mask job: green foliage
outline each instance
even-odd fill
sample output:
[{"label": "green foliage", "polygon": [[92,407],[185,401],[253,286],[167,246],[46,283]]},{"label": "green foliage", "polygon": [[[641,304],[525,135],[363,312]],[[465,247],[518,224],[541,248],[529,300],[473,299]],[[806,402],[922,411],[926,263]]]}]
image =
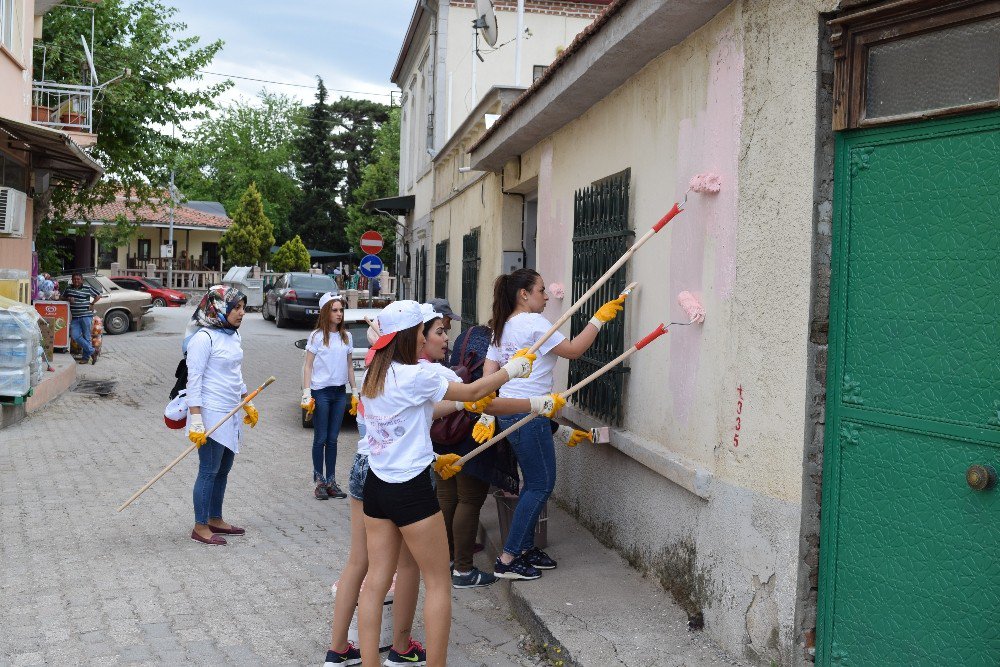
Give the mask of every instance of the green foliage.
[{"label": "green foliage", "polygon": [[346,232],[350,248],[361,254],[359,241],[361,234],[368,230],[376,230],[382,234],[384,241],[384,248],[380,256],[386,266],[394,271],[395,257],[396,219],[383,214],[373,213],[363,210],[364,203],[370,200],[398,195],[399,152],[400,142],[400,110],[396,107],[390,111],[387,121],[378,130],[371,153],[371,162],[364,167],[359,185],[352,194],[352,203],[348,208],[349,221]]},{"label": "green foliage", "polygon": [[[188,26],[172,19],[178,10],[158,0],[104,0],[97,5],[83,0],[69,0],[45,15],[41,48],[35,48],[34,72],[41,79],[45,57],[44,79],[61,83],[91,83],[80,38],[91,34],[91,11],[75,10],[79,6],[93,11],[94,27],[93,57],[99,78],[103,83],[129,70],[129,74],[95,94],[92,131],[98,136],[96,145],[86,150],[105,167],[105,177],[91,190],[58,187],[53,191],[47,223],[54,228],[38,235],[37,241],[52,244],[68,232],[67,213],[70,209],[89,211],[96,205],[112,201],[119,192],[137,199],[130,205],[138,207],[159,196],[180,143],[164,129],[206,117],[216,97],[232,85],[231,81],[200,87],[190,85],[202,77],[197,72],[210,63],[221,48],[221,40],[200,47],[200,37],[177,37]],[[38,248],[45,257],[57,252],[53,245]]]},{"label": "green foliage", "polygon": [[266,92],[261,93],[255,103],[238,102],[223,108],[219,114],[205,120],[187,135],[187,143],[178,161],[177,184],[188,199],[220,201],[231,213],[250,183],[255,183],[260,191],[265,214],[272,221],[277,239],[282,242],[290,238],[289,217],[293,205],[299,195],[299,189],[294,177],[294,135],[301,123],[304,110],[298,102],[286,96]]},{"label": "green foliage", "polygon": [[270,249],[274,242],[273,226],[265,214],[260,193],[255,184],[251,183],[244,192],[232,216],[233,224],[223,235],[220,242],[220,251],[229,265],[249,266],[256,265],[262,266],[270,259]]},{"label": "green foliage", "polygon": [[329,134],[333,125],[333,116],[327,101],[327,91],[322,79],[318,78],[316,103],[310,107],[304,123],[296,139],[296,171],[302,191],[301,196],[293,206],[289,218],[292,233],[299,235],[305,244],[314,249],[337,252],[346,250],[346,240],[344,234],[346,215],[338,200],[338,186],[344,175],[337,165]]},{"label": "green foliage", "polygon": [[137,222],[129,221],[124,215],[120,214],[115,217],[114,221],[109,224],[98,226],[94,232],[94,236],[100,243],[116,247],[126,246],[134,236],[139,227]]},{"label": "green foliage", "polygon": [[380,127],[389,120],[390,106],[368,100],[343,97],[330,105],[333,117],[332,142],[336,157],[343,174],[343,181],[339,189],[340,200],[346,208],[355,203],[354,192],[361,185],[364,168],[370,163]]},{"label": "green foliage", "polygon": [[298,234],[290,240],[284,243],[274,255],[271,261],[271,268],[277,272],[302,271],[308,271],[311,265],[311,260],[307,249]]}]

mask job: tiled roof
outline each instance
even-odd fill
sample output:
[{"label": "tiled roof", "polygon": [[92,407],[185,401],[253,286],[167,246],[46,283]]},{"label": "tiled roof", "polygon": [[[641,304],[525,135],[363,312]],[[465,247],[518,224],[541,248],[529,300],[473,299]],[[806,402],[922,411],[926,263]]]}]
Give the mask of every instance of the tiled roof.
[{"label": "tiled roof", "polygon": [[[112,221],[121,214],[129,221],[147,225],[168,224],[170,213],[169,202],[162,201],[154,208],[150,206],[142,206],[137,209],[128,208],[125,197],[117,197],[114,202],[96,207],[89,215],[84,215],[80,212],[72,212],[68,217],[72,219],[96,221]],[[231,226],[232,220],[226,216],[215,215],[194,209],[181,204],[174,209],[174,225],[180,227],[203,227],[216,228],[224,230]]]}]

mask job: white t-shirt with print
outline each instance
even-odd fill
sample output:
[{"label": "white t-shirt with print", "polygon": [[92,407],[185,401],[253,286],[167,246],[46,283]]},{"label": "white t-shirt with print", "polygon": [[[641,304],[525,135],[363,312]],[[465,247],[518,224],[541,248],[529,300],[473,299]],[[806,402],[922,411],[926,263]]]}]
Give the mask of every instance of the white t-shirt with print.
[{"label": "white t-shirt with print", "polygon": [[418,365],[422,368],[432,371],[443,377],[449,382],[462,383],[462,379],[451,369],[438,362],[433,362],[422,358],[418,360]]},{"label": "white t-shirt with print", "polygon": [[346,385],[348,381],[348,369],[353,349],[353,340],[351,332],[347,332],[348,343],[344,344],[339,333],[335,331],[330,332],[328,345],[323,345],[323,334],[321,330],[314,330],[310,335],[305,350],[315,355],[310,383],[310,389],[320,389],[325,387]]},{"label": "white t-shirt with print", "polygon": [[430,433],[434,404],[442,400],[448,388],[448,381],[435,371],[420,366],[392,362],[386,377],[383,393],[375,398],[364,397],[366,436],[369,453],[370,470],[385,482],[402,483],[414,478],[430,465],[434,457]]},{"label": "white t-shirt with print", "polygon": [[[499,347],[491,344],[486,357],[504,366],[518,350],[529,348],[551,328],[552,324],[542,314],[532,313],[520,313],[509,318],[505,324]],[[499,396],[506,398],[528,398],[547,394],[552,391],[553,381],[553,370],[558,356],[550,351],[566,339],[558,330],[539,349],[529,377],[513,379],[502,386],[499,391]]]}]

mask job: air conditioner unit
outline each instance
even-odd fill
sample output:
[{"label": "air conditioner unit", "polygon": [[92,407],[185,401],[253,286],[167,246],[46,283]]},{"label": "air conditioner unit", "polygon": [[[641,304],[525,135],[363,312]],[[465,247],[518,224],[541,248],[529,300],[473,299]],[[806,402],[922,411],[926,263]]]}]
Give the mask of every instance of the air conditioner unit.
[{"label": "air conditioner unit", "polygon": [[27,195],[22,191],[7,187],[0,187],[0,234],[4,234],[19,237],[24,235],[24,221],[26,210]]}]

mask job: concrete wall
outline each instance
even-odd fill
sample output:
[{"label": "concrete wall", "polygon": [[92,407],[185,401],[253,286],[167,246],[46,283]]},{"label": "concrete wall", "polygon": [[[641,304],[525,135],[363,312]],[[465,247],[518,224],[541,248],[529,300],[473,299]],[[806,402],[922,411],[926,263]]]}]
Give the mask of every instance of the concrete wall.
[{"label": "concrete wall", "polygon": [[[633,224],[639,236],[680,198],[693,174],[712,172],[722,177],[722,191],[716,195],[691,194],[687,209],[630,261],[630,277],[643,285],[626,312],[626,339],[635,340],[660,322],[684,319],[675,297],[682,289],[695,293],[709,312],[704,326],[675,327],[634,362],[626,387],[624,428],[615,432],[611,448],[560,449],[557,497],[601,538],[621,551],[633,564],[654,574],[692,613],[703,611],[706,631],[729,652],[763,663],[793,664],[803,656],[795,626],[796,601],[800,594],[799,540],[802,517],[803,458],[807,419],[816,147],[817,52],[819,14],[833,2],[739,1],[731,5],[700,30],[656,60],[589,111],[504,169],[505,188],[537,180],[539,269],[547,283],[570,283],[573,192],[609,175],[631,168]],[[570,303],[551,299],[547,315],[553,319]],[[594,421],[571,408],[565,414],[588,427]]]}]

